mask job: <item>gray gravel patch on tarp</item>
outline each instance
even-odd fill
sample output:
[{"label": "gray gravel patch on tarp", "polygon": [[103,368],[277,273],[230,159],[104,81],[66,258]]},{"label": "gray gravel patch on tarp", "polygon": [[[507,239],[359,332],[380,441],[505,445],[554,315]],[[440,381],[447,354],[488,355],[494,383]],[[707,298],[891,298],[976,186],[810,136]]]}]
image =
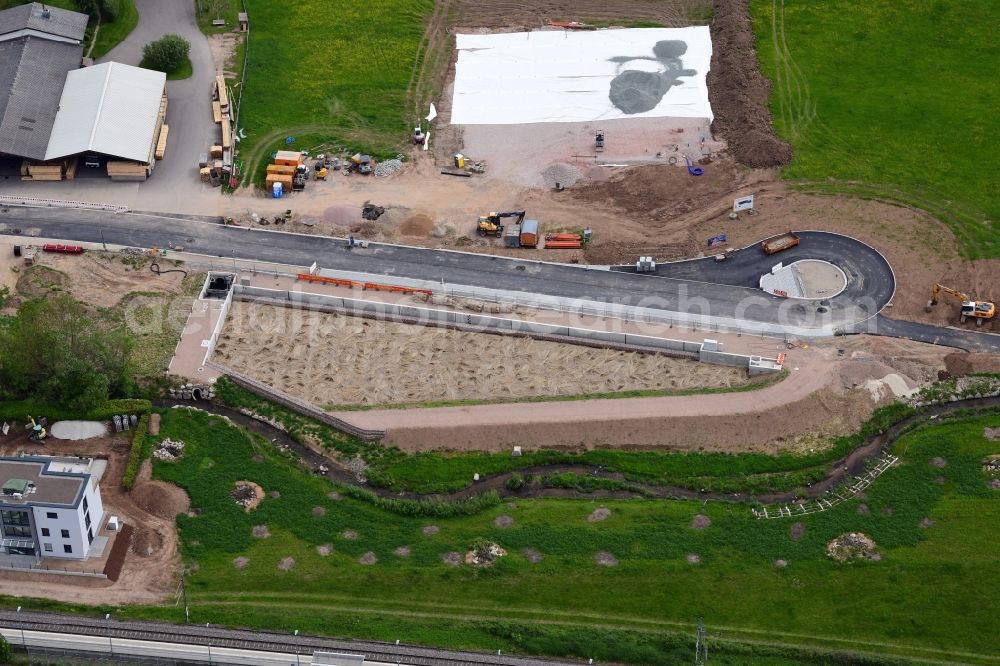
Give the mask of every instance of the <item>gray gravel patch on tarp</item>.
[{"label": "gray gravel patch on tarp", "polygon": [[72,440],[80,440],[101,437],[107,435],[107,428],[105,424],[97,421],[60,421],[52,424],[49,430],[51,436],[57,439]]},{"label": "gray gravel patch on tarp", "polygon": [[548,188],[555,188],[557,182],[564,187],[571,186],[582,178],[582,174],[578,168],[572,165],[563,163],[553,163],[540,172]]}]

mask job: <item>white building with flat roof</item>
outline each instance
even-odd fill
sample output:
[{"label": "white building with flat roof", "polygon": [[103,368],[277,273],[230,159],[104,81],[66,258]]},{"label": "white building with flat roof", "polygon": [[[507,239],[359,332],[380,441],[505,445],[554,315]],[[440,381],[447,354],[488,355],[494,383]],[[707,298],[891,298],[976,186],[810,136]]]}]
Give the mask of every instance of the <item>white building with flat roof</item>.
[{"label": "white building with flat roof", "polygon": [[0,538],[0,554],[81,560],[87,559],[105,516],[99,484],[106,467],[106,461],[87,458],[35,456],[0,457]]}]

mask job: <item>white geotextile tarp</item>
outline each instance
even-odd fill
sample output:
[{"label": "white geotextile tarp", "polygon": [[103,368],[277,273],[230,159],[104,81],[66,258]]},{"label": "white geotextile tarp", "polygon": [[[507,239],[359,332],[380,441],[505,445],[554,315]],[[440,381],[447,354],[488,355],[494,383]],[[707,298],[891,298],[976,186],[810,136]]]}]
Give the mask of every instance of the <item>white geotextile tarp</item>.
[{"label": "white geotextile tarp", "polygon": [[[491,34],[457,34],[457,59],[451,122],[455,124],[509,124],[551,122],[580,122],[636,117],[689,117],[713,119],[706,82],[713,50],[708,26],[671,29],[661,28],[582,31],[544,31]],[[626,78],[640,86],[654,86],[652,93],[637,93],[646,100],[635,102],[636,95],[628,89]],[[612,86],[617,86],[619,105],[612,101]]]}]

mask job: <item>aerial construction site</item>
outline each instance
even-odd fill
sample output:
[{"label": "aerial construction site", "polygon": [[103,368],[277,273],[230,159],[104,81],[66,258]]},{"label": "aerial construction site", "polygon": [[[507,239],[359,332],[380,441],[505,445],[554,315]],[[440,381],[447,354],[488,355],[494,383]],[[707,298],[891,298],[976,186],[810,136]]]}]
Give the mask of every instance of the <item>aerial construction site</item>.
[{"label": "aerial construction site", "polygon": [[[995,598],[996,499],[1000,496],[1000,268],[995,195],[970,165],[988,131],[973,117],[931,123],[968,152],[943,154],[939,165],[912,151],[930,122],[895,106],[893,67],[912,63],[909,108],[941,111],[921,95],[949,84],[884,26],[953,30],[954,41],[978,39],[962,9],[826,7],[798,0],[696,0],[478,4],[462,0],[384,4],[124,1],[121,15],[98,8],[99,32],[85,14],[35,3],[0,9],[0,25],[21,26],[0,44],[68,52],[83,48],[150,87],[151,159],[127,164],[109,150],[126,140],[116,85],[84,95],[72,68],[26,92],[15,80],[0,117],[39,117],[0,131],[0,498],[0,633],[15,651],[225,663],[398,664],[691,663],[803,665],[825,663],[995,663],[989,618],[966,612]],[[107,98],[87,137],[29,103],[47,95],[71,110],[75,96]],[[154,75],[143,47],[168,29],[188,44],[187,63]],[[48,159],[31,132],[45,129],[59,145],[86,146],[80,157]],[[852,55],[831,70],[830,39]],[[952,62],[973,88],[990,83]]]}]

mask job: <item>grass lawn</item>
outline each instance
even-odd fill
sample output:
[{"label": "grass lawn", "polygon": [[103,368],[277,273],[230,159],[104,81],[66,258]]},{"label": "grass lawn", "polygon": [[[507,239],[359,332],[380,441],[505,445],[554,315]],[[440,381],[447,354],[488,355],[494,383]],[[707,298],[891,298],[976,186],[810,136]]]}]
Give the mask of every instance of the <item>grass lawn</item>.
[{"label": "grass lawn", "polygon": [[240,145],[245,177],[252,178],[263,171],[266,156],[284,145],[286,137],[296,137],[291,149],[308,149],[324,142],[385,156],[395,154],[408,138],[413,126],[407,91],[424,29],[425,16],[432,10],[433,0],[397,0],[360,4],[343,0],[306,0],[296,3],[278,3],[267,0],[246,1],[251,24],[248,67],[240,121],[248,136]]},{"label": "grass lawn", "polygon": [[[746,663],[751,650],[754,663],[828,663],[815,650],[861,651],[987,664],[996,661],[993,606],[1000,591],[1000,563],[995,555],[1000,532],[1000,491],[990,490],[980,464],[983,456],[1000,451],[1000,443],[985,439],[983,428],[1000,426],[1000,413],[937,423],[912,432],[893,447],[903,461],[869,488],[863,513],[858,499],[827,512],[804,517],[805,535],[795,542],[788,535],[792,520],[755,521],[746,505],[655,500],[603,501],[544,499],[497,505],[474,515],[428,518],[388,513],[360,500],[327,497],[333,486],[298,469],[261,438],[251,437],[217,417],[199,411],[167,410],[160,435],[187,442],[185,457],[178,463],[154,462],[154,476],[183,486],[202,515],[178,517],[184,558],[192,570],[187,579],[192,621],[229,624],[460,647],[576,656],[649,665],[686,662],[696,617],[704,616],[715,663]],[[839,564],[825,558],[825,543],[849,531],[863,531],[877,542],[882,560]],[[494,567],[448,566],[441,558],[447,552],[464,553],[478,536],[494,540],[509,552]],[[235,480],[254,480],[272,495],[248,515],[228,497]],[[171,603],[163,607],[129,607],[120,615],[180,620],[182,611]],[[606,550],[619,560],[615,568],[596,565],[595,553]],[[692,517],[701,512],[713,521],[705,530],[690,529]],[[592,523],[587,516],[600,505],[612,510],[608,519]],[[267,525],[270,538],[252,537],[253,525]],[[513,525],[498,528],[493,521],[501,514],[513,518]],[[536,549],[545,559],[533,564],[525,549]],[[372,552],[378,563],[363,566],[358,559]],[[421,528],[435,524],[441,532],[428,537]],[[233,567],[236,557],[249,558],[244,569]],[[277,566],[288,557],[295,561],[288,571]],[[316,551],[324,543],[333,548],[326,557]],[[778,558],[790,561],[785,570],[773,566]],[[687,563],[689,553],[701,556],[700,564]],[[944,467],[930,464],[935,456],[945,459]]]},{"label": "grass lawn", "polygon": [[994,28],[1000,21],[1000,4],[994,0],[865,2],[850,0],[752,0],[751,7],[763,73],[775,83],[771,104],[778,132],[793,144],[795,159],[782,173],[787,178],[808,181],[807,188],[820,191],[840,191],[901,201],[925,208],[951,225],[967,258],[1000,258],[1000,168],[995,158],[995,138],[1000,132],[1000,77],[1000,52]]},{"label": "grass lawn", "polygon": [[139,16],[134,0],[122,0],[120,4],[121,12],[115,21],[110,23],[105,22],[101,23],[91,55],[95,59],[103,56],[125,39],[135,28],[138,24]]},{"label": "grass lawn", "polygon": [[191,77],[193,73],[193,66],[190,58],[186,58],[179,68],[173,72],[167,74],[167,80],[182,80]]}]

